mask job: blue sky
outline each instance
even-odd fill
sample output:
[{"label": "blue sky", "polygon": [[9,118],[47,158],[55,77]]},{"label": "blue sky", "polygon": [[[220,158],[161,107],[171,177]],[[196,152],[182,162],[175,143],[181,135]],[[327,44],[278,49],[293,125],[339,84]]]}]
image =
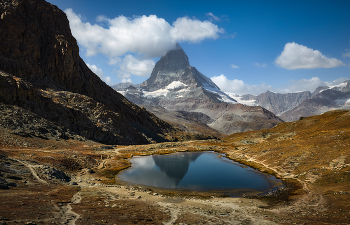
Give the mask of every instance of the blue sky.
[{"label": "blue sky", "polygon": [[150,0],[128,1],[105,0],[101,1],[79,0],[47,0],[67,13],[73,34],[78,41],[81,56],[91,69],[107,83],[111,85],[125,81],[130,81],[135,84],[141,83],[149,77],[155,62],[178,41],[188,56],[191,65],[210,78],[224,91],[241,94],[251,93],[257,94],[270,90],[278,92],[314,91],[317,86],[336,84],[350,78],[350,0],[326,1],[272,1],[233,1],[185,1],[179,0],[158,1]]}]

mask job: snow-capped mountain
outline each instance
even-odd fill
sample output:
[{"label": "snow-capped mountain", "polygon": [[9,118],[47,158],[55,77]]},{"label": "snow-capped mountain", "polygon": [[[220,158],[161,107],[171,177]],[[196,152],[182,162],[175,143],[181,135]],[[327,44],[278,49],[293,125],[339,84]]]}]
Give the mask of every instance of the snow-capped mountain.
[{"label": "snow-capped mountain", "polygon": [[171,50],[157,62],[149,79],[148,79],[139,86],[143,92],[145,97],[149,100],[151,98],[161,98],[169,102],[173,102],[169,105],[166,105],[164,101],[164,107],[173,109],[177,109],[176,105],[173,106],[174,100],[183,102],[186,99],[194,98],[194,95],[201,95],[205,100],[210,99],[215,102],[220,102],[235,103],[236,101],[220,90],[218,86],[210,79],[201,73],[194,67],[190,66],[188,58],[183,49],[177,44],[175,49]]},{"label": "snow-capped mountain", "polygon": [[305,100],[295,108],[284,113],[280,117],[287,121],[293,121],[297,120],[301,117],[305,117],[309,116],[318,115],[328,111],[340,109],[350,109],[350,80],[348,80],[338,85],[330,86],[323,86],[319,87],[312,93],[311,97]]},{"label": "snow-capped mountain", "polygon": [[[218,86],[210,79],[190,65],[188,57],[182,48],[176,44],[176,48],[166,53],[156,64],[149,79],[142,83],[139,87],[133,86],[116,90],[123,94],[127,99],[139,105],[146,106],[160,106],[167,110],[178,111],[195,112],[199,115],[205,114],[211,118],[213,122],[206,124],[223,133],[228,134],[237,132],[267,128],[276,125],[281,120],[272,113],[258,106],[245,106],[240,104],[226,93],[222,92]],[[157,116],[159,110],[154,112]],[[147,108],[152,109],[152,107]]]},{"label": "snow-capped mountain", "polygon": [[239,103],[248,105],[253,106],[261,106],[279,116],[288,111],[291,110],[299,105],[305,100],[311,97],[311,93],[308,91],[293,93],[287,93],[285,94],[277,93],[270,91],[257,95],[253,95],[249,94],[245,95],[237,96],[231,94],[230,96],[234,98]]},{"label": "snow-capped mountain", "polygon": [[230,93],[227,93],[239,103],[252,106],[261,106],[277,115],[285,121],[293,121],[297,120],[301,117],[304,117],[321,114],[330,110],[343,109],[350,109],[350,79],[340,84],[331,86],[320,86],[312,93],[308,91],[292,93],[285,93],[285,94],[268,91],[259,95],[253,95],[249,94],[245,95],[238,95]]}]

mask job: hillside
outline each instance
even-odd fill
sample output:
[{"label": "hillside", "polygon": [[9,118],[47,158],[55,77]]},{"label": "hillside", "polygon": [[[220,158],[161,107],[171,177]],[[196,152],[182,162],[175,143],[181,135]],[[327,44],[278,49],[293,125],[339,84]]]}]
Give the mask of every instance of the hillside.
[{"label": "hillside", "polygon": [[[175,131],[169,124],[159,119],[152,114],[130,102],[106,84],[88,68],[79,55],[79,49],[77,43],[70,30],[68,20],[65,14],[55,6],[43,1],[24,0],[16,1],[7,0],[0,3],[1,17],[0,30],[1,34],[0,41],[0,99],[2,127],[14,130],[22,135],[42,137],[47,139],[58,138],[88,140],[111,144],[136,144],[167,141],[166,133]],[[16,116],[20,112],[21,116]]]},{"label": "hillside", "polygon": [[[349,149],[350,145],[350,111],[346,110],[338,110],[324,113],[324,114],[305,118],[301,117],[298,121],[286,123],[280,123],[274,128],[258,131],[235,134],[225,137],[223,145],[230,148],[223,151],[231,158],[270,172],[276,174],[280,177],[286,179],[294,179],[300,182],[304,187],[304,191],[308,194],[302,199],[315,202],[313,206],[304,203],[300,198],[297,203],[302,206],[298,211],[294,212],[289,209],[285,210],[297,222],[309,221],[312,224],[321,224],[326,223],[337,224],[342,222],[347,224],[350,213],[350,153]],[[292,214],[301,213],[303,215],[296,216]]]}]

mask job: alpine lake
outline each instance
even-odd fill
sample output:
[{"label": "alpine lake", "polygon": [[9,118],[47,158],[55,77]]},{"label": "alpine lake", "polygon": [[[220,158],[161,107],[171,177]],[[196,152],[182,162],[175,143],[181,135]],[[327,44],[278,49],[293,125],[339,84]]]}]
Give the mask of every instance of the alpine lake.
[{"label": "alpine lake", "polygon": [[279,187],[283,186],[282,181],[271,175],[262,173],[252,168],[233,161],[218,153],[212,152],[177,152],[177,153],[162,155],[136,156],[130,159],[132,166],[118,174],[117,179],[124,183],[135,186],[139,185],[146,187],[178,192],[184,192],[218,194],[233,197],[239,197],[243,195],[258,194],[266,193]]}]

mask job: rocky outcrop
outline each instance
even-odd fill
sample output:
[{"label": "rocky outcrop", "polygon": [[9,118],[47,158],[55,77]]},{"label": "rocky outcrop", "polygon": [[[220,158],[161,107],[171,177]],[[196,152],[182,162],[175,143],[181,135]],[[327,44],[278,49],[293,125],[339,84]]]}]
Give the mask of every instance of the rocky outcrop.
[{"label": "rocky outcrop", "polygon": [[[53,129],[59,127],[61,132],[69,134],[73,133],[84,138],[105,143],[116,144],[128,144],[147,143],[155,141],[165,141],[165,134],[169,131],[173,131],[171,126],[145,110],[130,102],[106,84],[88,68],[79,55],[79,49],[76,41],[71,33],[66,15],[57,7],[42,0],[5,0],[0,3],[1,16],[0,31],[0,72],[0,103],[5,106],[17,106],[35,117],[43,118],[47,124],[51,124]],[[18,125],[19,130],[22,125]]]}]

